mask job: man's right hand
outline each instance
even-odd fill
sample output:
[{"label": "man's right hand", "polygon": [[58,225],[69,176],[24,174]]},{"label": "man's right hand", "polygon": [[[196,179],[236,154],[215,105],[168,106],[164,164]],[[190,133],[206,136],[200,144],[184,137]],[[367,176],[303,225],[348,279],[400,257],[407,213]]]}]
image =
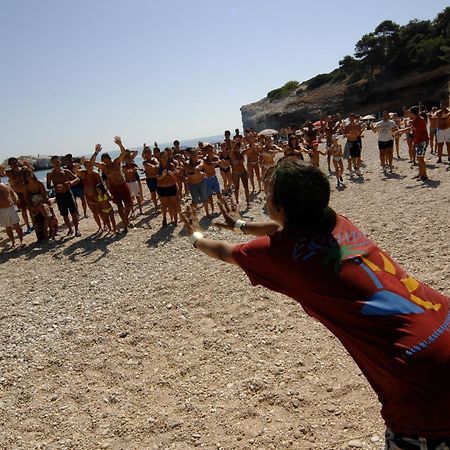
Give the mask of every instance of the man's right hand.
[{"label": "man's right hand", "polygon": [[96,143],[95,149],[95,153],[100,153],[102,149],[102,147],[100,143],[98,143],[97,145]]},{"label": "man's right hand", "polygon": [[114,137],[114,141],[117,145],[121,146],[122,144],[121,138],[120,136],[116,136]]}]

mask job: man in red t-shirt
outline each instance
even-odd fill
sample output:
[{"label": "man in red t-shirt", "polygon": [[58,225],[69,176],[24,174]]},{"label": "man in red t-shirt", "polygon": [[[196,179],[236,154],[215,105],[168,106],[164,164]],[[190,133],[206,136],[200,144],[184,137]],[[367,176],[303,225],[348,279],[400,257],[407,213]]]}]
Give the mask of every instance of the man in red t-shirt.
[{"label": "man in red t-shirt", "polygon": [[419,175],[414,178],[419,178],[424,181],[428,180],[426,169],[425,156],[429,141],[429,137],[427,127],[427,121],[423,117],[419,115],[419,106],[412,106],[409,111],[410,117],[412,121],[409,127],[401,130],[394,134],[407,132],[413,134],[413,143],[415,154],[417,158],[419,170]]},{"label": "man in red t-shirt", "polygon": [[328,180],[318,168],[291,161],[283,161],[274,168],[266,192],[267,210],[272,221],[263,223],[245,222],[224,203],[221,207],[226,223],[220,226],[260,237],[243,244],[233,245],[225,242],[205,239],[200,231],[194,210],[189,208],[183,219],[187,231],[195,247],[210,256],[239,266],[245,271],[253,285],[260,285],[289,296],[301,304],[307,314],[319,320],[339,339],[358,365],[377,394],[382,405],[382,415],[387,426],[386,439],[390,449],[424,448],[420,443],[428,442],[428,448],[448,449],[450,445],[450,391],[448,384],[450,369],[450,299],[413,278],[346,218],[337,214],[328,206],[330,191]]}]

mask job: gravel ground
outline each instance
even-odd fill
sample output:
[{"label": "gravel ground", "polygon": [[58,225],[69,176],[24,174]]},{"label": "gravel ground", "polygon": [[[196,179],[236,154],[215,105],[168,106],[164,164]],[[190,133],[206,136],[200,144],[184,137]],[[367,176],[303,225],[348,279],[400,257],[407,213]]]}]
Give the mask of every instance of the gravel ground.
[{"label": "gravel ground", "polygon": [[[380,405],[358,368],[333,336],[321,324],[307,317],[299,306],[290,299],[261,288],[252,288],[243,271],[210,259],[194,250],[179,226],[160,229],[161,218],[144,216],[127,235],[94,237],[95,225],[91,219],[81,221],[82,238],[61,237],[42,248],[31,245],[32,237],[27,237],[27,248],[0,253],[0,448],[5,449],[242,449],[382,449],[383,425],[379,415]],[[378,166],[375,136],[369,132],[364,140],[364,178],[360,183],[346,179],[347,188],[339,191],[333,186],[332,207],[349,217],[415,276],[442,292],[450,292],[448,227],[450,216],[450,164],[435,165],[435,157],[428,158],[430,180],[427,184],[411,178],[416,174],[405,159],[399,160],[394,175],[383,175]],[[210,227],[211,221],[203,220],[208,236],[239,242],[245,238]],[[245,217],[263,218],[263,196],[257,195]],[[5,234],[1,233],[0,246],[5,244]],[[401,154],[406,155],[406,146],[403,140]]]}]

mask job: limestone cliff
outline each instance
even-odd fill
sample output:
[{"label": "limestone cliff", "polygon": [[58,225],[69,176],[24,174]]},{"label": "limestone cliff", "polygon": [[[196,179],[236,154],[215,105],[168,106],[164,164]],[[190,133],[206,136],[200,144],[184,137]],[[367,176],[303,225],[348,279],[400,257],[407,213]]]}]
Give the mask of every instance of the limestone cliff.
[{"label": "limestone cliff", "polygon": [[271,99],[267,97],[257,102],[241,107],[242,120],[244,129],[254,128],[258,131],[267,128],[279,129],[294,123],[303,123],[306,119],[318,120],[321,116],[338,112],[347,115],[351,112],[364,115],[368,114],[379,113],[384,110],[401,112],[402,107],[406,105],[410,106],[422,102],[430,107],[437,104],[443,98],[449,98],[450,78],[450,64],[431,71],[420,73],[411,73],[398,79],[387,80],[377,83],[358,82],[350,85],[346,81],[330,82],[313,89],[308,86],[311,80],[304,82],[286,97],[278,99]]}]

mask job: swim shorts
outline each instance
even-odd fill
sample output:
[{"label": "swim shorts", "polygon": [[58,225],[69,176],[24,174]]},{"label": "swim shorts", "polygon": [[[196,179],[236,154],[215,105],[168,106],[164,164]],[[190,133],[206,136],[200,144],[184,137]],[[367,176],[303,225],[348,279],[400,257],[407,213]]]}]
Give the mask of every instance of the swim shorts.
[{"label": "swim shorts", "polygon": [[119,204],[123,203],[125,205],[129,205],[131,202],[131,195],[130,190],[127,183],[123,181],[123,183],[116,185],[110,185],[109,189],[112,196],[113,201],[115,204]]},{"label": "swim shorts", "polygon": [[69,212],[73,214],[78,213],[77,207],[72,193],[69,189],[69,191],[62,193],[56,193],[55,197],[59,212],[63,217],[67,216]]},{"label": "swim shorts", "polygon": [[415,145],[416,156],[419,157],[424,157],[426,153],[426,150],[428,146],[428,141],[424,141]]},{"label": "swim shorts", "polygon": [[19,223],[19,219],[18,215],[14,206],[10,206],[6,208],[0,208],[0,225],[4,227],[11,227],[14,225]]},{"label": "swim shorts", "polygon": [[441,129],[437,129],[436,134],[436,142],[439,144],[446,143],[450,143],[450,128],[448,128],[443,130]]},{"label": "swim shorts", "polygon": [[139,186],[137,181],[130,181],[132,182],[127,182],[127,184],[129,188],[131,197],[140,197],[140,193]]},{"label": "swim shorts", "polygon": [[156,192],[157,190],[157,180],[155,176],[155,178],[149,177],[145,179],[147,180],[146,181],[147,185],[150,192]]},{"label": "swim shorts", "polygon": [[359,158],[361,155],[361,148],[358,142],[359,141],[347,141],[344,148],[344,153],[343,155],[344,159],[355,158]]},{"label": "swim shorts", "polygon": [[212,195],[213,193],[216,194],[220,194],[221,192],[219,182],[216,175],[212,175],[214,176],[208,177],[206,179],[207,193],[208,197]]},{"label": "swim shorts", "polygon": [[378,141],[378,146],[379,150],[393,149],[393,140],[389,140],[387,141]]},{"label": "swim shorts", "polygon": [[71,185],[71,190],[74,197],[77,198],[83,198],[84,196],[84,189],[82,184],[80,182],[79,184],[72,186]]},{"label": "swim shorts", "polygon": [[172,197],[177,195],[177,186],[175,185],[171,185],[173,186],[165,187],[157,187],[157,192],[160,197]]},{"label": "swim shorts", "polygon": [[197,204],[206,202],[208,197],[207,184],[206,179],[203,179],[202,182],[195,184],[189,184],[188,186],[190,193],[191,194],[193,203]]}]

